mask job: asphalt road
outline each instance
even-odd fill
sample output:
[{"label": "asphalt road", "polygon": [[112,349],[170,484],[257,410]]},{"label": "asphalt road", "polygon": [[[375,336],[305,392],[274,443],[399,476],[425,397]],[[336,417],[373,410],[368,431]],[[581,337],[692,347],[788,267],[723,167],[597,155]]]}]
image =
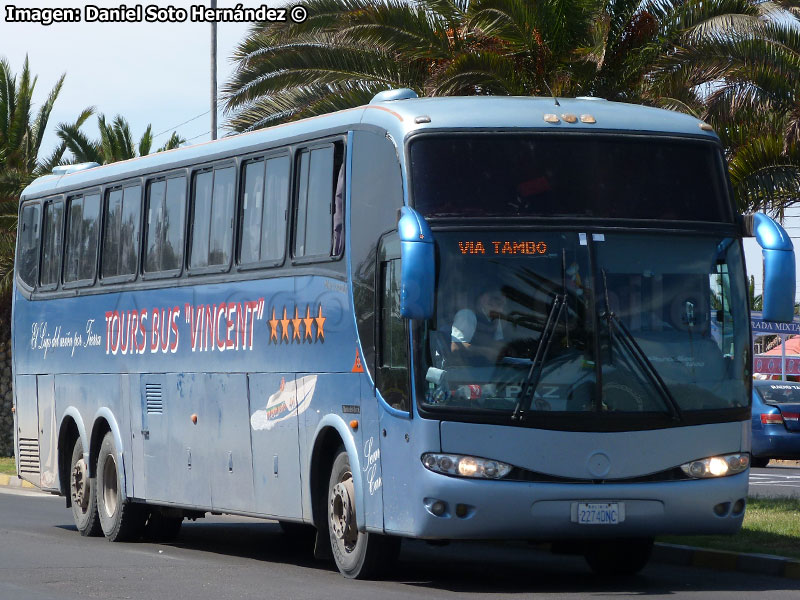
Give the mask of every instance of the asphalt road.
[{"label": "asphalt road", "polygon": [[749,481],[749,495],[760,497],[789,497],[800,498],[800,468],[794,466],[797,462],[776,464],[774,460],[764,469],[751,469]]},{"label": "asphalt road", "polygon": [[499,598],[534,597],[538,600],[617,597],[621,595],[645,595],[656,598],[767,600],[796,599],[800,593],[800,581],[736,573],[725,573],[652,563],[640,575],[622,582],[594,576],[579,557],[553,555],[527,546],[458,543],[436,548],[420,542],[405,543],[399,563],[387,581],[363,582],[345,580],[329,565],[312,560],[310,549],[283,536],[276,523],[220,516],[185,525],[177,544],[112,544],[101,538],[83,538],[75,531],[62,498],[6,488],[0,490],[0,600],[152,599],[157,600],[295,599],[330,598],[393,600],[397,598]]}]

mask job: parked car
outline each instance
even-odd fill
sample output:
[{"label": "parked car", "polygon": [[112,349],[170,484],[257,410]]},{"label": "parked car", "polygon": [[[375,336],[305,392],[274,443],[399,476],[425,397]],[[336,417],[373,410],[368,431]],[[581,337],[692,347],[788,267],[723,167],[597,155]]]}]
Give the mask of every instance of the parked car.
[{"label": "parked car", "polygon": [[751,465],[755,467],[765,467],[770,459],[800,459],[800,383],[784,381],[767,380],[754,382],[753,387],[752,418],[752,454]]}]

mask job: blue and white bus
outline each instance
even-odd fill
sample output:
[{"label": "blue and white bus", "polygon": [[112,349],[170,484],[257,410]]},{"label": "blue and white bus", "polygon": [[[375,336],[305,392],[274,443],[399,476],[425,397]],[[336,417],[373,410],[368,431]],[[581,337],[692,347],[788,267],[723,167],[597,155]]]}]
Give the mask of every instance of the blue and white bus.
[{"label": "blue and white bus", "polygon": [[395,558],[401,539],[529,539],[583,553],[596,572],[631,573],[645,566],[656,534],[735,533],[743,523],[749,463],[752,362],[742,237],[754,234],[764,247],[768,319],[792,320],[794,264],[790,238],[766,215],[737,216],[719,139],[707,125],[687,115],[594,99],[496,98],[417,98],[408,89],[382,92],[367,106],[106,166],[73,166],[34,181],[21,197],[13,316],[16,440],[19,476],[65,498],[79,532],[116,541],[175,536],[183,520],[211,512],[262,517],[316,529],[316,556],[332,558],[347,577],[372,577]]}]

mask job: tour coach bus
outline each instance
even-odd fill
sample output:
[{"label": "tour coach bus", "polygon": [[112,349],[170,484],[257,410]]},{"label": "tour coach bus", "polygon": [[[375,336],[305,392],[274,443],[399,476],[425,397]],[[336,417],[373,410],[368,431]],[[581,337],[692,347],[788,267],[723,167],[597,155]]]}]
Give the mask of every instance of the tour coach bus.
[{"label": "tour coach bus", "polygon": [[317,557],[332,556],[346,577],[371,577],[395,558],[401,538],[550,540],[559,549],[583,553],[596,572],[631,573],[644,567],[656,534],[735,533],[743,522],[749,465],[752,356],[741,237],[754,234],[764,248],[766,320],[791,320],[795,277],[791,240],[767,215],[736,215],[720,142],[709,126],[688,115],[590,98],[417,98],[410,90],[390,90],[366,106],[115,164],[73,166],[34,181],[21,196],[13,314],[16,438],[19,476],[64,497],[80,533],[116,540],[175,536],[182,520],[216,512],[278,519],[288,531],[314,525]]}]

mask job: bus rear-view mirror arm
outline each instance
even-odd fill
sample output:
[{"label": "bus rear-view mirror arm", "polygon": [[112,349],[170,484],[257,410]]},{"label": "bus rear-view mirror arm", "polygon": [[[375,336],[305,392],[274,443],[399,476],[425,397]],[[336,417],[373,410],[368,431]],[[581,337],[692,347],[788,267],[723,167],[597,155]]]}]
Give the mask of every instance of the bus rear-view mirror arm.
[{"label": "bus rear-view mirror arm", "polygon": [[425,219],[411,207],[402,207],[398,223],[398,230],[401,246],[401,274],[400,311],[403,318],[426,320],[433,317],[434,309],[435,274],[435,247],[432,233]]},{"label": "bus rear-view mirror arm", "polygon": [[795,287],[795,259],[792,241],[786,231],[774,220],[762,212],[740,216],[742,234],[747,237],[754,237],[762,248],[763,264],[763,319],[767,321],[782,322],[792,322],[794,315]]}]

